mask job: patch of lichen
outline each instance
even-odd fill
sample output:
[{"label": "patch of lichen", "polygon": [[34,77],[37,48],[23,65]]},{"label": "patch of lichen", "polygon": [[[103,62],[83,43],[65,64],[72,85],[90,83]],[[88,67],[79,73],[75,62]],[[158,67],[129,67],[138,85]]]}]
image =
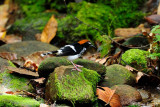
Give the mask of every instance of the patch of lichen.
[{"label": "patch of lichen", "polygon": [[0,107],[23,107],[21,106],[30,107],[32,106],[33,107],[39,107],[40,103],[39,102],[35,100],[30,98],[24,97],[13,95],[0,95]]},{"label": "patch of lichen", "polygon": [[64,75],[60,78],[56,73],[56,71],[54,76],[55,80],[55,87],[57,91],[57,98],[60,100],[67,100],[73,102],[71,103],[75,103],[77,101],[81,103],[84,103],[92,101],[92,102],[96,100],[95,93],[96,85],[98,81],[99,83],[100,77],[100,75],[95,71],[84,68],[83,67],[82,72],[74,72],[74,71],[69,75]]},{"label": "patch of lichen", "polygon": [[[122,60],[124,60],[120,62],[124,65],[126,65],[126,63],[132,66],[133,67],[137,68],[138,69],[143,69],[147,68],[147,58],[149,54],[149,52],[143,50],[137,49],[129,49],[131,50],[127,50],[123,55],[122,53]],[[124,61],[127,63],[122,62]]]}]

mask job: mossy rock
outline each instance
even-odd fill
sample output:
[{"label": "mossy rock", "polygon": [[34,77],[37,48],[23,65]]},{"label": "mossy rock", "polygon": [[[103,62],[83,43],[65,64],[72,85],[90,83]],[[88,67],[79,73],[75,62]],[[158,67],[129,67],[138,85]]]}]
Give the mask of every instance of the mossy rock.
[{"label": "mossy rock", "polygon": [[22,56],[26,56],[38,51],[50,51],[57,50],[58,48],[52,45],[45,43],[37,41],[24,41],[22,42],[13,43],[9,44],[6,44],[0,47],[0,52],[12,52],[17,54],[18,58],[20,58]]},{"label": "mossy rock", "polygon": [[135,76],[132,72],[125,68],[124,66],[116,64],[111,65],[106,67],[106,72],[104,80],[100,83],[102,87],[103,86],[106,87],[110,87],[114,85],[124,84],[128,84],[131,85],[135,84],[136,81]]},{"label": "mossy rock", "polygon": [[81,65],[86,68],[89,69],[96,71],[98,72],[96,73],[99,73],[101,75],[105,74],[106,68],[105,66],[96,62],[91,61],[89,60],[81,59],[78,59],[74,60],[75,65],[76,64]]},{"label": "mossy rock", "polygon": [[0,95],[0,107],[39,107],[40,104],[41,103],[35,100],[30,98],[24,97],[13,95]]},{"label": "mossy rock", "polygon": [[121,63],[124,65],[128,64],[129,65],[139,70],[146,71],[147,65],[147,58],[149,54],[149,52],[138,49],[131,49],[126,51],[124,52],[126,53],[122,54],[122,59]]},{"label": "mossy rock", "polygon": [[11,74],[7,71],[9,70],[6,70],[2,73],[0,73],[0,88],[1,90],[0,91],[2,94],[5,88],[11,91],[23,90],[33,92],[34,88],[29,84],[28,86],[28,84],[30,80],[26,78],[19,75]]},{"label": "mossy rock", "polygon": [[52,73],[56,67],[58,67],[64,65],[64,66],[67,65],[71,65],[71,64],[66,58],[60,57],[49,57],[51,58],[47,58],[41,62],[38,68],[38,72],[40,77],[48,77],[50,73]]},{"label": "mossy rock", "polygon": [[140,93],[138,92],[140,91],[135,90],[137,89],[133,87],[128,85],[116,85],[112,87],[111,88],[111,89],[115,89],[116,91],[114,92],[120,96],[121,105],[122,104],[124,106],[132,104],[133,102],[137,102],[142,101],[142,97]]},{"label": "mossy rock", "polygon": [[46,85],[45,94],[46,99],[53,102],[54,101],[58,100],[61,101],[65,101],[63,100],[69,101],[73,103],[77,102],[80,103],[92,102],[96,100],[95,91],[96,93],[96,85],[97,83],[100,79],[100,75],[95,71],[84,68],[82,68],[82,72],[74,71],[72,71],[73,66],[62,66],[56,68],[53,73],[51,73]]}]

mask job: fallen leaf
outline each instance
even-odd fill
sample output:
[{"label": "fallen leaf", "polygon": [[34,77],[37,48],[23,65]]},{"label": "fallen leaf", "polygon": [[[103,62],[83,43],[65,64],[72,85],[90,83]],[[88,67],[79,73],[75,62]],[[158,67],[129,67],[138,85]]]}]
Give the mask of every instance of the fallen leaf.
[{"label": "fallen leaf", "polygon": [[19,74],[31,76],[35,77],[39,77],[39,76],[38,72],[33,72],[25,69],[19,68],[8,66],[5,68],[13,72],[9,72],[11,73],[16,72],[14,73],[19,73]]},{"label": "fallen leaf", "polygon": [[147,34],[148,33],[150,32],[150,28],[145,28],[143,24],[140,25],[136,28],[118,28],[114,30],[116,31],[114,31],[116,36],[121,37],[132,37],[138,34],[142,34],[142,30],[146,30]]},{"label": "fallen leaf", "polygon": [[106,87],[97,87],[96,91],[96,95],[99,97],[97,98],[105,102],[107,106],[108,104],[112,107],[122,107],[120,101],[119,96],[117,95],[115,95],[115,90],[111,90],[110,88]]},{"label": "fallen leaf", "polygon": [[156,24],[160,23],[160,15],[151,15],[147,17],[144,17],[145,21],[146,20],[151,24]]},{"label": "fallen leaf", "polygon": [[55,37],[57,30],[58,23],[57,22],[54,16],[55,15],[51,16],[51,17],[44,29],[41,36],[41,41],[46,43],[50,43],[51,40]]},{"label": "fallen leaf", "polygon": [[128,65],[126,65],[125,68],[128,69],[128,70],[134,72],[132,71],[140,72],[138,70]]},{"label": "fallen leaf", "polygon": [[23,58],[25,62],[24,63],[24,67],[29,68],[33,70],[38,71],[39,64],[45,59],[49,57],[55,56],[53,55],[47,55],[43,57],[40,55],[43,53],[49,52],[47,51],[38,51],[40,52],[36,52],[32,54],[30,54],[30,55],[26,57],[21,57]]},{"label": "fallen leaf", "polygon": [[2,40],[6,43],[10,43],[21,42],[22,41],[22,37],[14,35],[15,34],[10,34],[12,35],[6,35],[6,37]]},{"label": "fallen leaf", "polygon": [[139,80],[144,74],[142,72],[138,72],[136,78],[136,82],[137,84]]},{"label": "fallen leaf", "polygon": [[17,59],[17,54],[9,52],[0,52],[0,57],[1,57],[8,60],[13,60]]},{"label": "fallen leaf", "polygon": [[4,30],[0,29],[0,40],[4,39],[6,34],[6,30]]},{"label": "fallen leaf", "polygon": [[44,77],[36,79],[31,79],[31,81],[38,82],[36,83],[43,84],[46,78],[42,78]]},{"label": "fallen leaf", "polygon": [[110,101],[110,106],[113,107],[122,107],[120,100],[120,98],[118,94],[113,94],[113,95]]}]

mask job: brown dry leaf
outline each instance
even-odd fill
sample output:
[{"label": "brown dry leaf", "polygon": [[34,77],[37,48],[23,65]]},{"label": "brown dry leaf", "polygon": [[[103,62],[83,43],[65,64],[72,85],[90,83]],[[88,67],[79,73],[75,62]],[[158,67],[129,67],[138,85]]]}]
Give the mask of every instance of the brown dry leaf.
[{"label": "brown dry leaf", "polygon": [[141,72],[138,72],[137,75],[136,79],[136,83],[138,83],[139,79],[145,74]]},{"label": "brown dry leaf", "polygon": [[10,34],[12,35],[6,35],[6,37],[2,40],[6,43],[10,43],[21,42],[22,41],[22,37],[14,35],[15,34]]},{"label": "brown dry leaf", "polygon": [[43,84],[46,78],[42,78],[44,77],[36,79],[31,79],[31,81],[38,82],[36,83]]},{"label": "brown dry leaf", "polygon": [[128,65],[126,65],[125,68],[128,69],[128,70],[133,72],[134,71],[139,72],[139,71],[132,67]]},{"label": "brown dry leaf", "polygon": [[48,22],[43,31],[41,37],[41,41],[46,43],[50,43],[51,40],[55,37],[57,30],[58,23],[57,22],[54,16],[55,15],[53,15]]},{"label": "brown dry leaf", "polygon": [[160,23],[160,15],[151,15],[147,17],[144,18],[151,24],[156,24]]},{"label": "brown dry leaf", "polygon": [[110,106],[113,107],[122,107],[120,100],[120,98],[118,94],[113,94],[113,95],[110,101]]},{"label": "brown dry leaf", "polygon": [[13,73],[13,72],[21,74],[35,77],[39,77],[39,74],[37,72],[33,72],[25,69],[19,68],[8,66],[6,68],[11,71],[13,71],[9,73]]},{"label": "brown dry leaf", "polygon": [[103,64],[107,61],[108,57],[104,57],[106,58],[102,58],[99,62],[101,64]]},{"label": "brown dry leaf", "polygon": [[2,27],[0,27],[0,40],[4,39],[6,35],[6,29]]},{"label": "brown dry leaf", "polygon": [[138,34],[142,34],[142,30],[146,30],[147,34],[148,33],[150,32],[150,28],[144,28],[144,26],[145,25],[141,24],[136,28],[119,28],[115,29],[115,31],[114,32],[116,36],[121,37],[130,37],[134,36]]},{"label": "brown dry leaf", "polygon": [[8,12],[9,8],[9,4],[3,4],[5,5],[0,5],[0,21],[1,19],[0,27],[3,27],[4,28],[8,20],[8,17],[9,13]]},{"label": "brown dry leaf", "polygon": [[54,55],[49,55],[42,57],[41,54],[44,53],[49,52],[47,51],[38,51],[40,52],[35,52],[35,53],[28,55],[30,56],[24,57],[23,56],[24,62],[25,60],[24,67],[29,68],[33,70],[38,71],[39,64],[45,59],[49,57],[52,57]]},{"label": "brown dry leaf", "polygon": [[8,60],[13,60],[17,59],[17,54],[9,52],[0,52],[0,57],[1,57]]},{"label": "brown dry leaf", "polygon": [[158,7],[157,11],[157,15],[160,15],[160,1]]},{"label": "brown dry leaf", "polygon": [[[105,102],[108,106],[109,103],[111,107],[113,107],[111,106],[116,107],[121,107],[120,99],[116,96],[118,95],[113,95],[115,94],[115,90],[111,90],[110,88],[106,87],[97,87],[96,92],[97,96],[98,94],[98,99],[99,99]],[[112,105],[116,104],[116,106],[114,106]]]}]

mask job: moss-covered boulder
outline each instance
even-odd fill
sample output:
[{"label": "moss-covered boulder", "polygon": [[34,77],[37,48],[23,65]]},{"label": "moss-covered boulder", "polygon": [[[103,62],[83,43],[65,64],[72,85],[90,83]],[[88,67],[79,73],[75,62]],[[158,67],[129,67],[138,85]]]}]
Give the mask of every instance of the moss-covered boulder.
[{"label": "moss-covered boulder", "polygon": [[40,77],[48,77],[50,73],[52,73],[56,67],[62,66],[62,65],[66,66],[67,65],[71,65],[71,64],[66,58],[60,57],[49,57],[51,58],[47,58],[41,62],[38,68],[38,73]]},{"label": "moss-covered boulder", "polygon": [[95,98],[96,84],[99,80],[100,79],[100,75],[95,71],[84,68],[82,68],[82,72],[74,71],[72,71],[73,66],[62,66],[56,68],[53,73],[51,73],[49,78],[46,84],[45,95],[46,99],[53,102],[53,101],[57,100],[64,101],[64,100],[69,101],[73,103],[77,102],[82,103],[91,102],[95,101]]},{"label": "moss-covered boulder", "polygon": [[52,45],[45,43],[37,41],[23,41],[25,42],[20,42],[8,44],[6,44],[0,47],[0,52],[12,52],[17,54],[18,56],[18,57],[30,55],[31,54],[38,51],[50,51],[57,50],[58,48]]},{"label": "moss-covered boulder", "polygon": [[110,88],[112,89],[116,89],[116,92],[114,92],[120,96],[121,105],[122,104],[124,106],[132,104],[132,103],[142,101],[142,98],[139,92],[139,90],[138,92],[135,88],[128,85],[116,85]]},{"label": "moss-covered boulder", "polygon": [[106,68],[104,65],[88,60],[82,59],[77,59],[73,61],[75,62],[73,63],[80,65],[81,65],[86,68],[89,69],[96,71],[98,72],[96,73],[99,73],[101,75],[105,74]]},{"label": "moss-covered boulder", "polygon": [[0,95],[0,107],[39,107],[40,104],[41,103],[35,100],[30,98],[24,97],[13,95]]},{"label": "moss-covered boulder", "polygon": [[131,50],[127,50],[123,55],[122,53],[122,59],[121,63],[124,65],[128,64],[129,65],[139,70],[141,70],[146,71],[147,65],[147,57],[149,54],[149,52],[138,49],[129,49]]},{"label": "moss-covered boulder", "polygon": [[9,70],[5,70],[4,72],[0,73],[0,90],[1,88],[0,93],[4,93],[7,89],[7,91],[12,91],[23,90],[33,92],[34,89],[33,88],[30,84],[28,86],[29,81],[30,80],[26,78],[19,75],[11,74],[7,71]]},{"label": "moss-covered boulder", "polygon": [[114,64],[106,67],[106,72],[104,80],[101,82],[101,85],[106,87],[110,87],[114,85],[124,84],[128,84],[132,85],[135,84],[136,80],[135,79],[135,75],[130,71],[123,66],[122,65]]}]

